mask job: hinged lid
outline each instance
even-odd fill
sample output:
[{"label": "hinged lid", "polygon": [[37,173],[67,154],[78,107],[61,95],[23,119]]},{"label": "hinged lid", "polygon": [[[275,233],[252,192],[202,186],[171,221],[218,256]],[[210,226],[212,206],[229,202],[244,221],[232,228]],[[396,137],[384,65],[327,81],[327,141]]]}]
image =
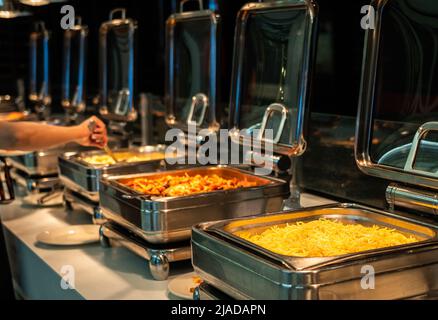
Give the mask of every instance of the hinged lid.
[{"label": "hinged lid", "polygon": [[184,5],[191,0],[183,0],[180,4],[180,12],[172,15],[167,19],[166,26],[166,100],[166,106],[167,112],[166,121],[169,126],[187,131],[190,124],[195,124],[198,129],[209,129],[215,133],[219,128],[219,113],[217,102],[218,55],[219,51],[217,42],[219,30],[220,17],[212,11],[203,9],[202,1],[198,0],[200,10],[184,12]]},{"label": "hinged lid", "polygon": [[[136,21],[126,17],[126,9],[115,9],[111,11],[109,21],[103,23],[100,28],[100,38],[99,42],[100,60],[100,77],[101,81],[100,104],[100,114],[106,119],[124,122],[136,120],[137,114],[134,105],[134,61]],[[120,18],[115,17],[116,13],[120,13]]]},{"label": "hinged lid", "polygon": [[64,32],[64,46],[63,77],[62,99],[61,104],[68,112],[73,114],[82,112],[86,109],[85,90],[84,81],[85,83],[86,59],[86,43],[88,35],[88,27],[81,24],[81,18],[78,16],[74,28],[68,29]]},{"label": "hinged lid", "polygon": [[390,180],[418,186],[438,189],[438,124],[437,120],[438,104],[438,2],[409,0],[378,0],[373,3],[375,10],[375,28],[367,30],[359,110],[357,125],[356,160],[359,168],[367,174]]},{"label": "hinged lid", "polygon": [[317,6],[310,0],[294,0],[290,1],[271,1],[264,3],[248,3],[238,12],[235,40],[231,99],[230,104],[231,137],[233,141],[242,144],[253,144],[254,141],[241,138],[252,134],[264,150],[266,142],[273,143],[273,152],[289,156],[297,156],[303,153],[305,149],[305,140],[303,134],[303,128],[307,104],[309,99],[310,71],[313,59],[317,13]]},{"label": "hinged lid", "polygon": [[50,37],[49,32],[45,27],[44,22],[37,22],[35,25],[35,31],[31,32],[30,37],[30,74],[29,100],[34,106],[36,112],[40,114],[47,112],[46,108],[51,104],[50,88],[49,83],[49,39]]}]

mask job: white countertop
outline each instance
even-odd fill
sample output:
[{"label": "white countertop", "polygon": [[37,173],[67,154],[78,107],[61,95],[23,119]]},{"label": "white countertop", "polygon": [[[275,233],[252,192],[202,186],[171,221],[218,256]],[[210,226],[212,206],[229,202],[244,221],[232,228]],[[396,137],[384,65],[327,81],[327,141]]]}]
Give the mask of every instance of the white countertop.
[{"label": "white countertop", "polygon": [[[154,281],[149,273],[147,262],[124,248],[120,247],[103,249],[98,243],[83,246],[67,247],[56,247],[43,245],[36,242],[36,236],[43,231],[71,225],[91,223],[91,217],[83,212],[66,213],[62,207],[48,208],[33,208],[22,205],[21,201],[17,200],[13,204],[1,207],[1,216],[16,286],[24,298],[33,299],[151,299],[159,300],[168,299],[167,287],[168,281],[175,277],[192,271],[190,261],[171,264],[169,280],[165,281]],[[75,289],[61,289],[61,270],[63,266],[73,266],[75,278]],[[308,194],[302,194],[301,206],[306,207],[325,204],[331,201]]]}]

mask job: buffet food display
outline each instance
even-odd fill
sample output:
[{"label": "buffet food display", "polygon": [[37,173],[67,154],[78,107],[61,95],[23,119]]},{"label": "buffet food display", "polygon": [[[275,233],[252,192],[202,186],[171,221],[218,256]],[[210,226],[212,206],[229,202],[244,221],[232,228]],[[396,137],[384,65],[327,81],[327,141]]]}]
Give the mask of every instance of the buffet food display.
[{"label": "buffet food display", "polygon": [[[113,157],[101,150],[70,149],[69,145],[37,152],[9,154],[15,181],[31,190],[63,188],[65,207],[70,210],[78,207],[87,211],[100,226],[99,236],[102,247],[121,245],[147,260],[150,273],[155,280],[166,280],[169,274],[169,263],[191,259],[195,272],[190,289],[196,298],[225,299],[420,299],[438,291],[438,223],[430,215],[438,215],[436,156],[438,123],[434,118],[434,107],[419,106],[419,101],[435,98],[438,94],[431,89],[427,94],[413,85],[417,83],[435,89],[433,71],[423,66],[435,65],[435,57],[421,55],[422,73],[412,72],[412,62],[429,43],[427,38],[418,36],[426,31],[438,38],[438,30],[430,25],[431,10],[417,10],[414,19],[405,0],[376,1],[376,28],[367,30],[361,91],[355,141],[355,160],[362,173],[387,181],[385,209],[351,203],[343,203],[307,208],[300,207],[298,184],[301,172],[294,158],[303,154],[307,147],[304,127],[310,99],[309,91],[315,59],[318,7],[313,0],[249,2],[238,13],[234,48],[228,138],[247,162],[239,165],[206,165],[170,164],[166,162],[166,145],[148,145],[114,149]],[[224,112],[217,102],[219,71],[219,34],[220,16],[211,10],[204,10],[202,1],[198,1],[200,10],[185,12],[183,0],[179,12],[171,15],[166,23],[166,125],[189,133],[189,127],[196,124],[195,136],[182,139],[185,150],[194,141],[198,149],[218,133]],[[102,24],[99,32],[101,73],[100,114],[118,134],[127,140],[126,123],[135,121],[137,114],[134,104],[134,61],[136,21],[127,18],[124,8],[111,11],[109,21]],[[70,64],[66,63],[63,105],[73,119],[86,108],[83,67],[87,27],[78,25],[79,65],[73,69],[78,86],[69,85]],[[39,114],[44,115],[52,102],[47,79],[41,83],[32,83],[31,98]],[[6,192],[13,198],[9,174],[7,170],[0,177],[8,178],[5,186],[0,179],[0,201],[9,202]],[[371,268],[377,285],[372,291],[363,288],[364,267]],[[41,42],[47,46],[48,33],[44,28],[41,34],[32,33],[34,52]],[[0,114],[0,121],[19,120],[22,112]],[[256,171],[268,163],[269,174],[259,176]],[[410,33],[413,37],[392,37],[398,27],[401,35]],[[327,132],[319,131],[322,143],[326,143]],[[398,64],[390,63],[396,54],[402,56]],[[264,164],[256,163],[255,158],[266,156]],[[392,111],[402,101],[400,114]],[[8,169],[7,163],[2,160],[1,169]],[[33,82],[40,77],[32,73]],[[285,203],[294,205],[285,210]]]},{"label": "buffet food display", "polygon": [[[397,299],[424,295],[425,286],[432,290],[437,288],[431,283],[427,285],[428,277],[438,271],[437,241],[438,229],[426,220],[406,218],[379,210],[353,204],[340,204],[285,212],[266,216],[260,216],[199,224],[193,228],[192,241],[192,260],[195,270],[206,283],[235,299]],[[271,244],[261,243],[255,235],[268,231],[277,230],[278,226],[311,226],[320,225],[321,220],[336,224],[339,229],[339,223],[354,229],[368,232],[373,229],[373,234],[383,231],[384,235],[391,234],[391,239],[379,237],[382,241],[389,241],[373,249],[360,243],[352,243],[351,250],[332,250],[336,244],[349,245],[344,243],[346,235],[340,232],[330,239],[333,243],[326,246],[331,251],[326,254],[319,249],[329,240],[316,228],[311,238],[318,238],[317,242],[313,244],[304,240],[296,241],[289,246],[298,249],[298,254],[280,250],[289,239],[282,237],[269,237]],[[375,290],[362,290],[360,284],[363,276],[362,267],[370,265],[375,269],[376,283],[385,284],[376,286]],[[306,244],[313,254],[300,251]],[[403,283],[395,282],[396,277],[403,277]],[[299,235],[304,239],[310,232]],[[407,269],[402,266],[410,265]]]},{"label": "buffet food display", "polygon": [[165,152],[165,146],[158,145],[156,146],[149,146],[125,148],[115,150],[114,155],[118,161],[117,163],[107,154],[103,150],[65,153],[59,157],[58,162],[60,179],[65,187],[64,196],[65,206],[71,210],[80,209],[84,210],[93,216],[95,223],[102,223],[105,221],[102,215],[99,203],[99,189],[100,179],[105,176],[127,173],[152,172],[157,170],[166,168],[166,163],[164,162]]},{"label": "buffet food display", "polygon": [[[205,282],[197,290],[195,297],[216,298],[227,296],[233,299],[421,299],[436,298],[438,265],[438,225],[431,215],[437,216],[436,191],[438,187],[438,177],[432,160],[437,148],[436,133],[438,126],[433,112],[419,112],[417,102],[424,94],[406,88],[405,84],[423,82],[432,85],[430,64],[434,58],[423,58],[421,65],[427,74],[419,76],[411,73],[413,56],[409,48],[427,46],[428,40],[415,37],[395,37],[391,26],[398,25],[398,34],[403,35],[407,32],[417,35],[427,30],[437,36],[437,31],[429,23],[429,16],[423,13],[413,17],[411,9],[404,0],[377,1],[376,11],[379,17],[376,27],[367,31],[360,100],[355,141],[355,156],[357,165],[363,173],[386,180],[389,186],[381,195],[387,202],[387,209],[382,210],[351,203],[285,211],[276,214],[202,223],[192,228],[192,265]],[[375,285],[371,290],[363,283],[366,272],[371,269]],[[396,53],[402,52],[400,62],[389,66],[385,62]],[[403,99],[403,112],[394,112],[395,105],[399,108],[399,100]],[[251,17],[251,6],[242,17]],[[424,12],[422,5],[418,4],[416,13]],[[396,24],[402,18],[407,24]],[[360,185],[361,180],[351,181]]]},{"label": "buffet food display", "polygon": [[[202,221],[249,215],[255,210],[261,210],[265,212],[272,212],[280,210],[284,200],[289,195],[288,184],[286,180],[270,177],[260,177],[248,171],[227,166],[207,166],[165,171],[157,173],[152,172],[145,174],[141,173],[125,175],[111,175],[102,178],[99,192],[101,208],[106,218],[128,228],[132,232],[152,243],[167,243],[190,239],[191,226]],[[157,187],[158,195],[145,194],[145,189]],[[208,180],[215,183],[209,185],[199,184],[199,182]],[[165,189],[173,195],[160,196]],[[159,183],[173,181],[173,186]],[[178,188],[191,186],[181,192]],[[139,186],[138,181],[142,181],[143,185]],[[202,189],[207,188],[207,192]]]}]

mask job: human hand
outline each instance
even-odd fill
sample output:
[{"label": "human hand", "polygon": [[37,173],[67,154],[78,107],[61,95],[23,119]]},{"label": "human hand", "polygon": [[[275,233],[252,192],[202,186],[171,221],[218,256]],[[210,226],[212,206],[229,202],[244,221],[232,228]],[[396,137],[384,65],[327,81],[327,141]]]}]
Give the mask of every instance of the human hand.
[{"label": "human hand", "polygon": [[78,127],[80,131],[80,138],[76,140],[77,143],[84,146],[93,146],[101,148],[105,147],[108,141],[107,132],[105,124],[98,118],[93,116],[81,123]]}]

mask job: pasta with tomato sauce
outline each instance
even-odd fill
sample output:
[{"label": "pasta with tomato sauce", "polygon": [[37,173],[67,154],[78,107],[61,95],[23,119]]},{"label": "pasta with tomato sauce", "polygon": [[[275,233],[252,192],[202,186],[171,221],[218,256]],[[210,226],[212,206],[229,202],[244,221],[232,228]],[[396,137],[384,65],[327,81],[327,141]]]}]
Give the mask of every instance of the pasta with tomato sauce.
[{"label": "pasta with tomato sauce", "polygon": [[236,178],[223,178],[216,174],[206,175],[199,175],[191,176],[187,174],[179,176],[172,175],[168,175],[157,178],[145,178],[145,177],[119,181],[124,185],[138,192],[146,195],[162,197],[170,197],[191,195],[193,194],[211,192],[221,190],[228,190],[258,186],[256,182],[245,180],[240,180]]}]

